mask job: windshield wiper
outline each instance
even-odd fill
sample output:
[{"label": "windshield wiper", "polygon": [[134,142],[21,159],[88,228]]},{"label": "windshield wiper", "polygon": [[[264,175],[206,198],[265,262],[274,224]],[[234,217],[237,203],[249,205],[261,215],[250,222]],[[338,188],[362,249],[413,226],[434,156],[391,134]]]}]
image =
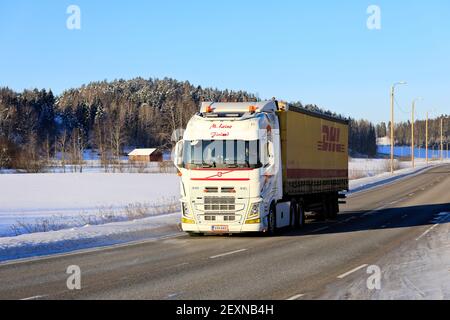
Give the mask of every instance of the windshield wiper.
[{"label": "windshield wiper", "polygon": [[214,165],[210,164],[203,162],[202,164],[202,168],[212,168],[213,166]]}]

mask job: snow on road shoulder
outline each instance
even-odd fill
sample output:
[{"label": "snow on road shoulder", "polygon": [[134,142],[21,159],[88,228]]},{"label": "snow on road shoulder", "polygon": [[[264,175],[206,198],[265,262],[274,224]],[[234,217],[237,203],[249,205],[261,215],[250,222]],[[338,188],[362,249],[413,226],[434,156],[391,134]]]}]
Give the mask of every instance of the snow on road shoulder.
[{"label": "snow on road shoulder", "polygon": [[165,174],[77,173],[59,174],[52,173],[48,174],[0,174],[0,237],[14,235],[13,229],[19,224],[19,228],[26,224],[26,229],[34,229],[32,225],[38,223],[52,225],[48,227],[43,225],[41,229],[58,230],[88,224],[97,224],[127,220],[131,209],[145,209],[145,215],[164,214],[171,213],[177,210],[179,194],[178,177],[174,174]]},{"label": "snow on road shoulder", "polygon": [[142,240],[147,240],[178,233],[178,225],[180,218],[179,212],[166,215],[146,218],[132,221],[113,223],[95,226],[88,226],[80,228],[74,228],[66,230],[27,234],[14,237],[6,237],[0,238],[0,263],[6,261],[46,255],[70,252],[76,250],[107,246]]},{"label": "snow on road shoulder", "polygon": [[392,175],[390,172],[386,172],[372,176],[367,177],[358,179],[350,180],[349,183],[349,187],[350,189],[349,194],[358,192],[366,190],[389,183],[393,182],[400,179],[413,175],[418,174],[423,171],[429,168],[440,165],[444,163],[450,163],[450,162],[446,161],[444,162],[430,162],[428,166],[423,162],[418,162],[415,168],[409,167],[404,168],[396,171]]},{"label": "snow on road shoulder", "polygon": [[[110,174],[104,173],[52,174],[13,174],[0,175],[0,231],[11,226],[18,219],[33,219],[52,216],[57,213],[69,219],[81,213],[89,216],[100,207],[109,207],[120,212],[133,203],[156,203],[162,198],[179,198],[179,177],[173,174]],[[12,236],[0,237],[0,261],[52,254],[146,239],[177,232],[180,213],[162,212],[166,214],[128,221],[114,222],[105,224],[80,226],[76,224],[69,229]],[[405,177],[426,169],[420,162],[416,169],[401,169],[393,176],[389,173],[350,181],[351,193],[361,191]]]},{"label": "snow on road shoulder", "polygon": [[[435,216],[437,226],[424,236],[414,240],[404,242],[372,263],[380,268],[381,273],[380,290],[368,290],[367,283],[370,274],[362,273],[342,283],[336,282],[327,287],[321,299],[372,300],[450,300],[450,246],[449,242],[450,226],[450,213],[443,212]],[[435,224],[430,220],[430,226]]]}]

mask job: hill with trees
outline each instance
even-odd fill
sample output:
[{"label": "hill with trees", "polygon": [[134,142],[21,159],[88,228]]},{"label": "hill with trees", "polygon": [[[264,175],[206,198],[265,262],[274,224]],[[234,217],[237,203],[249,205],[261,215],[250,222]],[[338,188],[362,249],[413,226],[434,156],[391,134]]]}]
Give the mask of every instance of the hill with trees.
[{"label": "hill with trees", "polygon": [[[444,144],[448,144],[448,138],[450,134],[450,115],[445,115],[445,114],[433,119],[429,119],[428,126],[428,145],[432,147],[440,144],[441,138],[441,119],[443,119],[443,138]],[[411,132],[412,127],[410,121],[406,121],[395,124],[394,132],[395,142],[396,145],[410,146],[412,137]],[[426,120],[416,120],[414,124],[414,138],[416,146],[425,147],[426,143]],[[391,124],[382,122],[376,126],[377,137],[383,137],[387,136],[390,137],[390,130]]]},{"label": "hill with trees", "polygon": [[[150,79],[136,78],[129,80],[122,80],[94,82],[65,91],[57,97],[50,91],[34,89],[16,92],[8,88],[0,88],[0,167],[9,167],[20,168],[31,171],[39,169],[33,167],[32,163],[39,163],[39,159],[49,159],[57,152],[67,156],[67,160],[75,163],[82,160],[83,149],[97,149],[103,161],[119,158],[124,146],[171,148],[171,133],[178,128],[184,128],[191,116],[197,112],[201,101],[237,102],[258,101],[257,97],[253,94],[243,91],[222,90],[195,86],[186,81],[182,82],[172,79]],[[350,148],[355,152],[373,157],[376,153],[376,131],[374,125],[368,121],[350,119]],[[303,106],[300,102],[292,102],[296,106],[336,116],[338,115],[314,105]]]}]

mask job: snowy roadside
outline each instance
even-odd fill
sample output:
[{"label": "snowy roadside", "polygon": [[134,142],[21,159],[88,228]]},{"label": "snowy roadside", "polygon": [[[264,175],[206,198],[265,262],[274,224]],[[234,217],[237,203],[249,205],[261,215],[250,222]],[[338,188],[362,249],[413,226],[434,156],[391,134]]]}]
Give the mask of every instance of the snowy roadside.
[{"label": "snowy roadside", "polygon": [[[47,216],[57,211],[64,212],[70,219],[77,208],[83,208],[86,215],[92,215],[92,211],[85,210],[106,202],[119,210],[127,205],[131,199],[135,201],[154,201],[162,196],[174,196],[178,194],[178,179],[177,175],[83,174],[84,179],[79,175],[60,175],[50,174],[34,176],[26,175],[10,180],[10,189],[0,192],[0,228],[3,218],[7,225],[18,213],[22,219],[28,215],[30,219],[40,215]],[[73,251],[83,249],[98,247],[156,238],[165,235],[178,233],[179,213],[164,212],[164,214],[128,221],[122,221],[96,225],[80,225],[56,231],[32,233],[15,236],[0,237],[0,262],[11,260]],[[409,168],[399,170],[392,176],[389,172],[374,176],[350,181],[350,193],[362,191],[412,175],[417,174],[427,168],[422,162],[415,169]],[[61,188],[61,179],[69,179],[62,184],[69,187],[65,189]],[[22,199],[21,194],[27,194],[27,199]],[[154,187],[148,188],[149,181]],[[11,215],[6,219],[6,212]],[[437,162],[430,166],[441,164]],[[45,190],[39,186],[45,185]],[[44,208],[39,210],[34,209],[39,207]],[[27,177],[27,182],[23,181]]]},{"label": "snowy roadside", "polygon": [[396,171],[392,175],[390,172],[386,172],[369,177],[362,178],[360,179],[350,180],[349,185],[350,190],[347,194],[351,194],[359,192],[368,190],[372,188],[394,182],[400,179],[404,178],[421,173],[423,171],[433,167],[438,166],[444,163],[450,163],[448,160],[443,162],[438,161],[434,162],[430,162],[428,166],[422,161],[418,162],[415,168],[409,167],[404,168]]},{"label": "snowy roadside", "polygon": [[26,234],[14,237],[8,237],[0,238],[0,262],[33,257],[55,254],[70,252],[78,250],[114,245],[143,240],[149,240],[178,233],[178,223],[180,218],[178,212],[166,215],[146,218],[132,221],[112,223],[101,225],[38,233]]},{"label": "snowy roadside", "polygon": [[[148,174],[94,173],[73,173],[61,174],[49,173],[47,174],[8,174],[0,175],[0,237],[17,235],[16,228],[23,229],[34,229],[33,225],[41,225],[36,229],[53,230],[68,229],[82,226],[129,220],[134,220],[137,216],[144,217],[171,213],[177,211],[179,204],[179,178],[174,174]],[[23,230],[18,230],[20,235]]]},{"label": "snowy roadside", "polygon": [[0,262],[36,256],[46,255],[149,239],[178,232],[179,211],[179,177],[173,174],[145,174],[73,173],[61,174],[50,173],[46,174],[8,174],[0,175]]},{"label": "snowy roadside", "polygon": [[419,237],[413,241],[404,242],[392,251],[372,263],[380,268],[381,273],[380,290],[368,290],[367,285],[368,274],[350,281],[343,285],[334,283],[327,288],[325,295],[319,298],[329,300],[415,300],[448,300],[450,296],[450,246],[449,242],[450,226],[450,212],[437,213],[430,223],[430,227]]}]

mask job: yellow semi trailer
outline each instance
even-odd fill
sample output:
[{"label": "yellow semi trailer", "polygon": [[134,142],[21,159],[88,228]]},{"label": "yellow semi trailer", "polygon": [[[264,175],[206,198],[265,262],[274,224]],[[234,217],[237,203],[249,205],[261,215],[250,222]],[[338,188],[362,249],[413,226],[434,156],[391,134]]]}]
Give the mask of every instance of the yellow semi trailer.
[{"label": "yellow semi trailer", "polygon": [[247,232],[262,232],[273,233],[277,228],[301,226],[305,223],[305,211],[313,212],[322,218],[334,219],[339,211],[340,192],[348,190],[348,123],[344,120],[294,107],[275,101],[263,102],[227,103],[206,102],[202,104],[200,111],[190,120],[184,133],[183,140],[177,143],[175,150],[175,162],[181,178],[180,183],[183,230],[191,234],[218,233],[225,234]]},{"label": "yellow semi trailer", "polygon": [[277,113],[280,122],[282,162],[283,190],[285,198],[293,198],[303,206],[302,210],[314,211],[326,218],[335,218],[339,210],[339,192],[348,191],[348,140],[349,130],[348,121],[316,112],[312,112],[302,108],[292,107],[288,108],[281,108]]}]

